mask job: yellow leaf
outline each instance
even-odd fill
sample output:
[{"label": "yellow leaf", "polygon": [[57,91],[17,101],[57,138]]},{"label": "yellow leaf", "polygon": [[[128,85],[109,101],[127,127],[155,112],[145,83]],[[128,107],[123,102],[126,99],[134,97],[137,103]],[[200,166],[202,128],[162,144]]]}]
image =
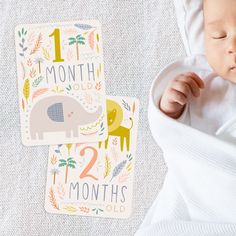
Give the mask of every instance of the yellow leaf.
[{"label": "yellow leaf", "polygon": [[66,146],[68,150],[68,155],[70,155],[70,150],[72,146],[72,144],[66,144]]},{"label": "yellow leaf", "polygon": [[23,94],[25,98],[27,103],[28,103],[28,99],[30,94],[30,86],[29,79],[26,79],[24,83],[23,90]]},{"label": "yellow leaf", "polygon": [[45,59],[49,61],[50,59],[50,55],[46,48],[42,48],[43,54]]},{"label": "yellow leaf", "polygon": [[76,212],[78,209],[75,207],[71,206],[67,206],[63,208],[65,210],[71,212]]},{"label": "yellow leaf", "polygon": [[106,156],[105,161],[105,167],[104,178],[108,176],[111,170],[111,162],[109,160],[108,156]]}]

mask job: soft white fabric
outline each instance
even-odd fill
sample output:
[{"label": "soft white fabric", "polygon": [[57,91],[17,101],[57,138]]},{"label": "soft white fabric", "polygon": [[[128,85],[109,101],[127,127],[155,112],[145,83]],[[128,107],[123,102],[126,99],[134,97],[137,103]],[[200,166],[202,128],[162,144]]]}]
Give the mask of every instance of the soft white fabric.
[{"label": "soft white fabric", "polygon": [[[174,63],[165,68],[164,72],[162,74],[163,77],[169,78],[179,74],[181,69],[184,73],[190,64],[193,70],[204,82],[204,89],[200,89],[200,96],[196,98],[197,97],[192,96],[186,106],[181,116],[177,120],[189,125],[194,128],[198,129],[206,133],[213,135],[218,135],[218,137],[222,137],[226,138],[226,134],[223,130],[222,126],[227,128],[229,131],[229,128],[233,129],[232,125],[236,126],[236,84],[222,78],[215,73],[210,66],[207,61],[205,55],[198,55],[194,56],[188,57],[180,61]],[[231,140],[236,143],[235,139]]]},{"label": "soft white fabric", "polygon": [[[205,64],[197,64],[202,58],[193,56],[184,60],[184,66],[181,67],[179,62],[170,65],[161,72],[153,82],[150,93],[149,108],[148,116],[152,134],[157,143],[161,146],[168,168],[168,172],[162,189],[150,208],[143,222],[135,236],[154,235],[172,236],[175,235],[212,235],[231,236],[236,235],[236,159],[236,146],[230,142],[220,139],[213,135],[208,134],[185,123],[171,118],[160,111],[157,105],[162,94],[169,80],[177,73],[188,71],[202,72],[204,75],[211,74]],[[217,88],[218,84],[213,80],[212,85]],[[228,112],[225,110],[221,111],[223,116]],[[222,96],[227,97],[229,93],[225,92]],[[209,110],[204,112],[210,114]],[[201,118],[199,121],[204,122]]]},{"label": "soft white fabric", "polygon": [[[68,0],[64,1],[60,0],[43,1],[35,0],[0,0],[0,128],[0,236],[23,236],[27,235],[54,236],[61,235],[66,236],[109,236],[134,235],[143,218],[162,186],[166,172],[166,168],[160,147],[155,143],[151,135],[147,120],[148,94],[152,81],[158,71],[168,63],[185,55],[184,49],[176,21],[174,7],[172,0],[119,0]],[[44,209],[45,189],[47,169],[48,146],[30,147],[23,146],[21,142],[19,111],[15,57],[14,29],[17,24],[68,21],[79,19],[98,19],[102,25],[102,34],[104,54],[104,62],[106,86],[106,94],[116,96],[134,96],[140,99],[140,114],[136,156],[134,169],[133,210],[129,219],[119,219],[49,214]]]},{"label": "soft white fabric", "polygon": [[178,25],[182,38],[185,48],[187,55],[202,54],[204,53],[204,40],[203,17],[203,8],[202,10],[203,1],[201,0],[173,0],[175,6],[176,14]]}]

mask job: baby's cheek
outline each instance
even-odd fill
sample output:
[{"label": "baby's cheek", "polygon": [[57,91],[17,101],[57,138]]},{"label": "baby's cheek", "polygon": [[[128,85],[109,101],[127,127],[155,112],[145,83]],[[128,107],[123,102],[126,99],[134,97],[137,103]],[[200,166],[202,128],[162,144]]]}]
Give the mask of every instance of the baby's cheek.
[{"label": "baby's cheek", "polygon": [[210,63],[210,64],[214,64],[215,65],[220,64],[221,61],[222,63],[222,55],[223,57],[225,53],[223,52],[225,51],[223,45],[218,45],[220,44],[213,41],[206,43],[205,46],[205,53],[207,58]]}]

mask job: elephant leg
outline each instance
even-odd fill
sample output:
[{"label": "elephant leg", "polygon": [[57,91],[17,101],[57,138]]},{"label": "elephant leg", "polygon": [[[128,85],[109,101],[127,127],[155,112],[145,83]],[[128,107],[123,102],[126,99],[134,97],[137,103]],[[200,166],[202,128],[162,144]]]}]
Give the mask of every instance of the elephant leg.
[{"label": "elephant leg", "polygon": [[120,138],[121,150],[123,153],[124,140],[124,136],[120,136]]},{"label": "elephant leg", "polygon": [[109,137],[109,135],[105,142],[105,149],[107,149]]},{"label": "elephant leg", "polygon": [[74,127],[73,132],[74,137],[78,137],[78,130],[79,129],[75,128]]},{"label": "elephant leg", "polygon": [[38,137],[39,139],[43,139],[43,132],[41,131],[38,132]]},{"label": "elephant leg", "polygon": [[35,131],[31,131],[31,139],[36,139],[36,132]]},{"label": "elephant leg", "polygon": [[69,138],[71,137],[71,130],[69,129],[67,130],[66,131],[66,137]]}]

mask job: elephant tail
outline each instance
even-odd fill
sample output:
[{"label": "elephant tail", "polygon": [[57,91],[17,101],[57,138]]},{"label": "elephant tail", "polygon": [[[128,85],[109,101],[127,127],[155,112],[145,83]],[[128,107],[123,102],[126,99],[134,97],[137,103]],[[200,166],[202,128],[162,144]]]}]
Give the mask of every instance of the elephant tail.
[{"label": "elephant tail", "polygon": [[132,123],[131,122],[131,127],[128,129],[131,130],[133,126],[133,120],[130,116],[129,120],[130,119]]}]

